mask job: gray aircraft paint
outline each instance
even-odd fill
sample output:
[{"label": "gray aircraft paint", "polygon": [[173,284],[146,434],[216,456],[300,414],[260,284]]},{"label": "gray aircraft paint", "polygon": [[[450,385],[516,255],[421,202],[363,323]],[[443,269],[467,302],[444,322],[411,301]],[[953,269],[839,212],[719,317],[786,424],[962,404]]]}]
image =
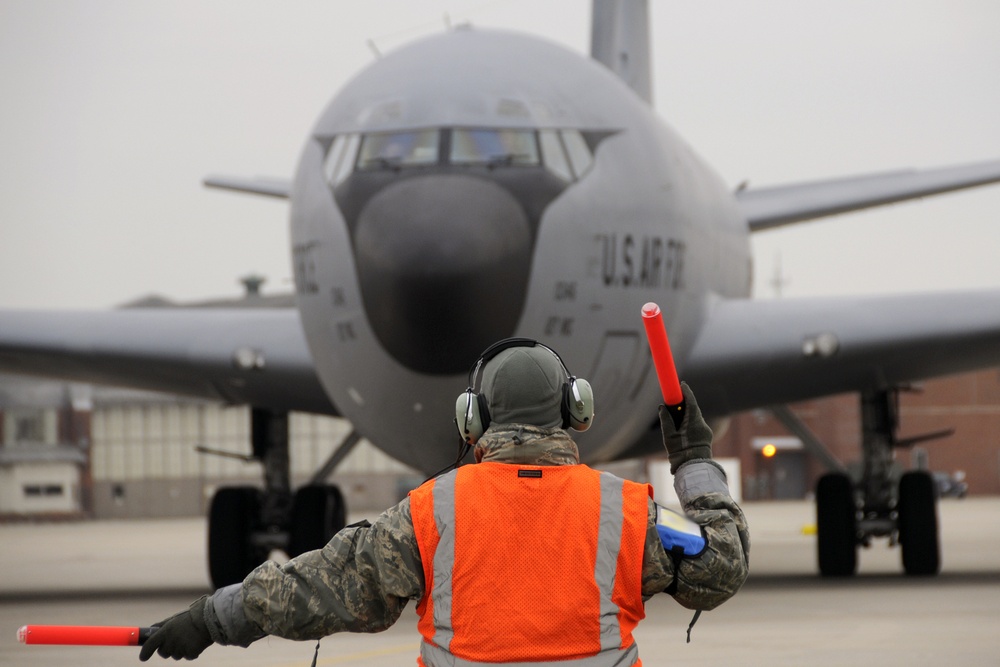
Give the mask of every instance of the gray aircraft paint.
[{"label": "gray aircraft paint", "polygon": [[[597,392],[598,416],[593,429],[577,438],[586,459],[608,458],[626,449],[648,428],[658,400],[654,377],[650,375],[638,309],[649,299],[662,303],[680,360],[692,346],[706,295],[743,298],[749,294],[749,244],[744,220],[719,179],[692,154],[631,90],[604,68],[551,43],[515,34],[465,29],[423,40],[386,56],[355,77],[336,97],[314,127],[313,137],[426,127],[465,127],[574,128],[615,133],[600,143],[591,169],[547,207],[536,238],[527,297],[516,328],[493,336],[519,335],[540,339],[560,351],[571,371],[592,380]],[[407,369],[380,346],[364,312],[350,238],[323,175],[323,143],[311,139],[304,150],[292,192],[293,246],[310,254],[316,270],[299,290],[304,327],[322,383],[338,408],[374,443],[407,442],[411,450],[391,452],[411,465],[437,467],[453,454],[454,428],[448,418],[466,373],[435,377]],[[643,244],[648,258],[657,244],[656,276],[642,278]],[[492,304],[484,301],[463,315],[470,319],[484,316]],[[434,71],[435,89],[417,71]],[[467,234],[475,242],[475,221],[470,219]],[[711,208],[702,204],[708,197],[720,203]]]}]

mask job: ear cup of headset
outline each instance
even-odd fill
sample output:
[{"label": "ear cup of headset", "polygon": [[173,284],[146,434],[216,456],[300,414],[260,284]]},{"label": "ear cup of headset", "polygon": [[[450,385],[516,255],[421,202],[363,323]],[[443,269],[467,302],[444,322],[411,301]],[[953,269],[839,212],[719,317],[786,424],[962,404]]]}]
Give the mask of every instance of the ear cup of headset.
[{"label": "ear cup of headset", "polygon": [[577,431],[585,431],[590,428],[594,417],[594,396],[590,382],[582,378],[576,378],[570,377],[564,386],[563,395],[563,428],[571,428]]},{"label": "ear cup of headset", "polygon": [[489,412],[484,397],[469,389],[457,397],[455,409],[456,413],[456,423],[461,438],[469,444],[475,444],[489,426]]}]

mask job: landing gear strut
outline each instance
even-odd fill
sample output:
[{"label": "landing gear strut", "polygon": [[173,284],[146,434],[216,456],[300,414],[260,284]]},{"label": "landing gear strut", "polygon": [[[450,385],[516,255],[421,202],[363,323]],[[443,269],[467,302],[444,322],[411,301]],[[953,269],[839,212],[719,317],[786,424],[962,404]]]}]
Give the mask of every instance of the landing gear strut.
[{"label": "landing gear strut", "polygon": [[210,578],[214,587],[218,588],[241,581],[274,550],[282,550],[293,557],[310,550],[321,548],[337,532],[344,527],[346,507],[340,489],[317,480],[292,494],[289,462],[288,413],[253,408],[251,414],[251,428],[253,456],[246,459],[261,461],[264,471],[264,490],[253,487],[219,488],[212,500],[209,513],[208,540],[208,554]]},{"label": "landing gear strut", "polygon": [[858,545],[869,546],[873,537],[888,537],[891,544],[901,544],[904,570],[908,575],[932,575],[938,572],[940,565],[935,493],[933,479],[927,471],[913,471],[898,477],[893,464],[894,448],[910,446],[918,441],[947,434],[939,433],[903,441],[897,439],[898,417],[898,387],[887,390],[873,390],[862,392],[861,399],[862,440],[862,476],[857,484],[844,472],[824,474],[817,486],[817,536],[819,569],[823,576],[850,576],[856,573]]}]

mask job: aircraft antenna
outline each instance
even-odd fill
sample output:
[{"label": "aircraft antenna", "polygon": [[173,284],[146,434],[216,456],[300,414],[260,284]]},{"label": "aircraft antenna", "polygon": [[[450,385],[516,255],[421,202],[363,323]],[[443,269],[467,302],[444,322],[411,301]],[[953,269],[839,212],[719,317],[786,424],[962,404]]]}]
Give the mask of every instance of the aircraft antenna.
[{"label": "aircraft antenna", "polygon": [[773,277],[770,284],[773,287],[776,298],[781,298],[783,294],[783,288],[792,282],[785,275],[783,271],[781,254],[777,252],[775,259],[775,268]]}]

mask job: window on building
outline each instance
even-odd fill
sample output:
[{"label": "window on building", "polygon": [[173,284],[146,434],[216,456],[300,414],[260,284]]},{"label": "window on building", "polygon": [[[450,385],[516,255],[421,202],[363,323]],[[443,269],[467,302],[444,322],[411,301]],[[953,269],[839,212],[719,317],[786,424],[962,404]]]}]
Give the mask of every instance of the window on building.
[{"label": "window on building", "polygon": [[32,484],[23,486],[23,492],[25,497],[60,497],[64,495],[64,486],[57,484]]},{"label": "window on building", "polygon": [[42,416],[40,415],[20,416],[15,419],[15,440],[19,442],[42,442],[44,437],[44,426]]}]

